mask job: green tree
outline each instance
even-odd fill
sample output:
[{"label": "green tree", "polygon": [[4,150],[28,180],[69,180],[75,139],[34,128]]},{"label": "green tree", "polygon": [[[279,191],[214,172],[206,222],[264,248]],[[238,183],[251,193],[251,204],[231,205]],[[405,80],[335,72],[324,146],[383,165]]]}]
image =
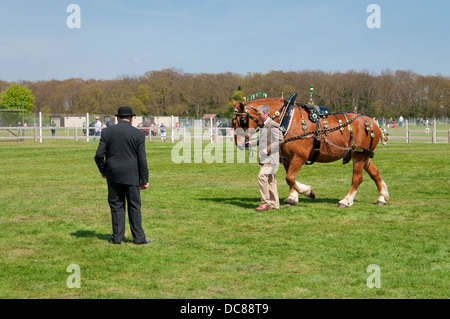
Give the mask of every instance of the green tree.
[{"label": "green tree", "polygon": [[[35,97],[31,89],[25,86],[21,86],[17,83],[12,83],[5,91],[1,92],[0,105],[0,109],[22,109],[22,101],[24,108],[24,113],[28,114],[32,112],[35,106],[34,104]],[[11,111],[9,112],[2,112],[2,118],[5,124],[10,124],[19,122],[22,118],[22,111]]]},{"label": "green tree", "polygon": [[242,90],[239,89],[239,90],[233,93],[232,98],[235,102],[240,103],[244,102],[243,101],[243,94]]},{"label": "green tree", "polygon": [[150,89],[149,85],[144,84],[140,84],[142,85],[139,85],[137,94],[131,98],[130,105],[137,114],[142,115],[148,115],[149,113],[147,106],[149,105],[150,99],[149,95]]}]

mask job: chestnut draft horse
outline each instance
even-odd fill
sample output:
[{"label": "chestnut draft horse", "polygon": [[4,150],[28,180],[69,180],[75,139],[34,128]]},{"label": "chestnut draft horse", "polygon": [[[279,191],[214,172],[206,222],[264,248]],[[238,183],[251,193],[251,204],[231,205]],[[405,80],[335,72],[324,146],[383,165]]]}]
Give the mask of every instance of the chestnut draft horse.
[{"label": "chestnut draft horse", "polygon": [[363,168],[367,172],[377,186],[379,193],[376,205],[385,205],[389,198],[388,190],[386,184],[381,178],[378,170],[373,163],[371,159],[374,155],[373,151],[381,138],[383,145],[388,138],[384,136],[376,122],[369,117],[361,114],[351,113],[329,114],[324,107],[295,104],[296,93],[287,99],[279,98],[267,98],[254,100],[243,103],[233,102],[235,109],[233,120],[231,125],[235,132],[235,143],[240,150],[245,149],[245,144],[261,125],[256,114],[256,109],[262,105],[268,105],[270,109],[270,117],[280,125],[284,135],[284,140],[280,146],[281,161],[286,171],[286,181],[290,188],[289,197],[284,200],[284,205],[298,205],[298,194],[315,199],[315,194],[311,186],[301,184],[295,179],[298,172],[303,165],[310,165],[315,162],[326,163],[342,159],[344,164],[353,159],[353,175],[351,188],[348,193],[337,205],[342,208],[352,206],[357,190],[363,179]]}]

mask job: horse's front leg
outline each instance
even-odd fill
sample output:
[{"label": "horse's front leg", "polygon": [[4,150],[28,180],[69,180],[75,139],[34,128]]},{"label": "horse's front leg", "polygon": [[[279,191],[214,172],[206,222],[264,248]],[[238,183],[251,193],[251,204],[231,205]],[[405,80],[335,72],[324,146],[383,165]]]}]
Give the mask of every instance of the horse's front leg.
[{"label": "horse's front leg", "polygon": [[290,161],[288,165],[285,164],[286,172],[286,181],[290,188],[290,192],[288,198],[284,200],[283,204],[287,206],[295,205],[294,206],[298,205],[298,195],[301,194],[305,196],[313,199],[315,198],[315,194],[311,186],[305,185],[298,182],[295,179],[298,172],[305,162],[304,160],[298,157],[293,157]]}]

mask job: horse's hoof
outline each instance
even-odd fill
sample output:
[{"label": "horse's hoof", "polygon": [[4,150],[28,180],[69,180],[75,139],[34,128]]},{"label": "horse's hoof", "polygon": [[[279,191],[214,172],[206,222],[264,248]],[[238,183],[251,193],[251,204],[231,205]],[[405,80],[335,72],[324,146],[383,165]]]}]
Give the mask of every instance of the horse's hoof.
[{"label": "horse's hoof", "polygon": [[312,189],[310,193],[310,198],[313,199],[315,199],[316,198],[315,193]]},{"label": "horse's hoof", "polygon": [[387,202],[377,201],[376,205],[381,206],[385,206],[388,204],[386,203]]},{"label": "horse's hoof", "polygon": [[286,203],[283,203],[283,206],[288,206],[286,207],[292,206],[296,206],[299,204],[295,203],[291,203],[290,202]]},{"label": "horse's hoof", "polygon": [[338,203],[337,207],[340,208],[347,208],[350,207],[346,205],[341,203]]},{"label": "horse's hoof", "polygon": [[284,199],[283,206],[297,206],[298,204],[298,203],[291,201],[288,199],[286,199],[285,201]]}]

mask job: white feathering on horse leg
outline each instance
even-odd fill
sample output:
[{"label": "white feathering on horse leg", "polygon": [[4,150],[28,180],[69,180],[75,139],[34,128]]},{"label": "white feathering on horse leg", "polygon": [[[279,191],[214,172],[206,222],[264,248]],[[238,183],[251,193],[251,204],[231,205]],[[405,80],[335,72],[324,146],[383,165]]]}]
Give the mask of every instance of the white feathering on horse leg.
[{"label": "white feathering on horse leg", "polygon": [[312,190],[313,192],[312,186],[305,185],[300,183],[296,181],[295,190],[296,188],[297,192],[307,197],[311,197],[311,196]]},{"label": "white feathering on horse leg", "polygon": [[354,202],[353,202],[357,192],[356,190],[354,193],[350,195],[350,194],[345,197],[345,198],[340,201],[339,202],[340,205],[343,205],[347,207],[351,207],[352,206]]},{"label": "white feathering on horse leg", "polygon": [[297,206],[298,204],[298,192],[296,190],[292,188],[290,192],[289,197],[284,200],[283,203],[285,205],[293,206]]},{"label": "white feathering on horse leg", "polygon": [[389,199],[389,195],[387,186],[385,182],[383,180],[382,182],[382,187],[383,187],[380,193],[380,195],[378,199],[377,198],[377,202],[386,203]]}]

